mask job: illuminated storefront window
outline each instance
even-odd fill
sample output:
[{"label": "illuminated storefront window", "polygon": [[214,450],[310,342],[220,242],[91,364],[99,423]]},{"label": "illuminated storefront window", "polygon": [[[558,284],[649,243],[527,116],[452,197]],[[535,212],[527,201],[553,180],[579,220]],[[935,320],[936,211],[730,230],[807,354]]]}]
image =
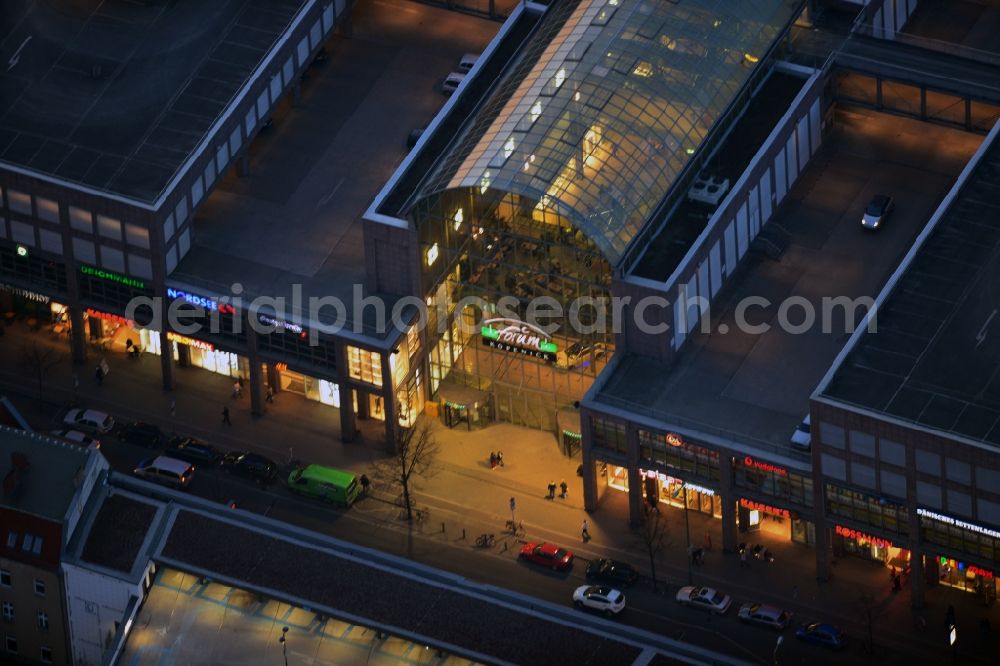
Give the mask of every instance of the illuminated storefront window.
[{"label": "illuminated storefront window", "polygon": [[347,346],[347,354],[350,377],[380,387],[382,386],[381,354],[351,346]]}]

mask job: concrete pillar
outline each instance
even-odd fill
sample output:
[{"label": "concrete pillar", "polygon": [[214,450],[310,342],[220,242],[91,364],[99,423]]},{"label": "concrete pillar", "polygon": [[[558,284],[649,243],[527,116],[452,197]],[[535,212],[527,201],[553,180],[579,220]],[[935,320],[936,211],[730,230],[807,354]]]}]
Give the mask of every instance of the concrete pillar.
[{"label": "concrete pillar", "polygon": [[368,391],[358,389],[357,392],[358,397],[357,412],[357,417],[362,420],[366,420],[370,417],[369,402],[369,395]]},{"label": "concrete pillar", "polygon": [[912,549],[910,562],[911,570],[909,578],[910,591],[911,595],[911,607],[915,609],[922,609],[925,605],[925,596],[927,584],[923,558],[924,556],[922,548],[918,546]]},{"label": "concrete pillar", "polygon": [[[815,538],[816,576],[818,580],[827,581],[831,577],[832,547],[830,536],[830,531],[826,522],[825,511],[825,484],[821,473],[814,475]],[[817,461],[818,456],[814,450],[814,470],[820,470]]]},{"label": "concrete pillar", "polygon": [[633,527],[641,524],[643,517],[643,484],[639,469],[639,445],[638,430],[630,424],[627,428],[627,463],[629,494],[629,522]]},{"label": "concrete pillar", "polygon": [[581,432],[582,438],[581,443],[583,495],[584,501],[584,508],[589,512],[596,511],[598,504],[597,473],[592,447],[593,443],[590,416],[586,411],[581,411]]},{"label": "concrete pillar", "polygon": [[383,411],[385,418],[385,450],[390,453],[394,453],[396,442],[395,440],[397,429],[401,427],[397,421],[398,407],[390,392],[390,396],[383,396]]},{"label": "concrete pillar", "polygon": [[722,531],[722,547],[724,552],[735,552],[738,540],[737,535],[736,503],[737,499],[733,489],[733,470],[732,457],[728,455],[720,455],[720,488]]},{"label": "concrete pillar", "polygon": [[[167,331],[158,331],[161,351],[160,359],[162,380],[164,390],[173,390],[175,387],[173,372],[173,358],[170,352],[171,348],[171,342],[167,336]],[[164,316],[163,322],[167,321]]]},{"label": "concrete pillar", "polygon": [[86,334],[82,308],[76,307],[68,307],[71,326],[71,339],[72,359],[74,364],[80,365],[86,363],[87,359]]},{"label": "concrete pillar", "polygon": [[268,384],[271,389],[273,394],[275,395],[280,392],[280,371],[279,371],[276,363],[267,363],[267,370]]},{"label": "concrete pillar", "polygon": [[264,407],[261,365],[258,355],[257,342],[257,334],[253,326],[247,326],[248,359],[249,373],[249,387],[251,410],[251,414],[255,416],[261,416],[264,412]]},{"label": "concrete pillar", "polygon": [[353,403],[353,389],[348,385],[344,383],[339,383],[338,387],[340,398],[340,415],[341,437],[341,442],[353,442],[357,435],[356,416]]},{"label": "concrete pillar", "polygon": [[186,368],[191,366],[191,348],[187,345],[178,343],[177,347],[178,351],[178,366]]}]

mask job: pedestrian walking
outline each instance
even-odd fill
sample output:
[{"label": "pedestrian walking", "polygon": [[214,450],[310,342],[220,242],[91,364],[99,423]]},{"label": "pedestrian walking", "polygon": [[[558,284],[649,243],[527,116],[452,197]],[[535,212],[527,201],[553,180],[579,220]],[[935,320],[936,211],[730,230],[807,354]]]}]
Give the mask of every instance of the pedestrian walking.
[{"label": "pedestrian walking", "polygon": [[95,369],[95,379],[98,386],[102,386],[104,378],[104,372],[102,366],[97,366]]},{"label": "pedestrian walking", "polygon": [[371,483],[369,479],[366,474],[362,474],[360,481],[362,488],[362,492],[364,495],[368,495],[369,488]]},{"label": "pedestrian walking", "polygon": [[749,563],[747,558],[747,554],[746,550],[740,551],[740,566],[743,568],[749,568]]},{"label": "pedestrian walking", "polygon": [[504,463],[502,451],[498,450],[496,456],[497,454],[497,465],[503,468],[504,464]]},{"label": "pedestrian walking", "polygon": [[170,402],[170,414],[172,418],[176,416],[176,399],[173,397],[171,397]]},{"label": "pedestrian walking", "polygon": [[560,497],[564,499],[567,497],[568,491],[568,487],[567,483],[564,478],[559,485],[561,493]]},{"label": "pedestrian walking", "polygon": [[556,490],[556,485],[554,481],[550,481],[547,488],[548,490],[548,499],[554,499]]},{"label": "pedestrian walking", "polygon": [[265,399],[267,403],[273,403],[273,389],[269,384],[267,387]]},{"label": "pedestrian walking", "polygon": [[232,424],[230,417],[230,412],[228,406],[224,406],[222,410],[222,421],[223,423],[231,426]]},{"label": "pedestrian walking", "polygon": [[240,398],[242,393],[242,388],[241,384],[239,380],[235,380],[232,387],[232,398],[235,399]]},{"label": "pedestrian walking", "polygon": [[584,542],[590,541],[591,536],[589,530],[588,522],[585,518],[582,523],[582,538]]},{"label": "pedestrian walking", "polygon": [[703,544],[703,548],[706,550],[712,550],[712,539],[710,533],[706,532],[704,535]]},{"label": "pedestrian walking", "polygon": [[491,451],[490,456],[490,468],[494,470],[497,465],[497,458],[496,453]]}]

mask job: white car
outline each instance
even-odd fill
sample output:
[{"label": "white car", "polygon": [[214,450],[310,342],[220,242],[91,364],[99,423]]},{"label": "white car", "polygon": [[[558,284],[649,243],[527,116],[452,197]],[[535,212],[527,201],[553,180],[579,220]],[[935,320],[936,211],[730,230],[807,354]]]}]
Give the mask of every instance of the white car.
[{"label": "white car", "polygon": [[99,440],[92,438],[79,430],[52,430],[51,434],[90,449],[97,450],[101,449],[101,444]]},{"label": "white car", "polygon": [[63,420],[64,424],[68,425],[80,430],[102,434],[111,431],[115,424],[114,418],[103,412],[97,410],[83,409],[71,409],[66,414]]},{"label": "white car", "polygon": [[809,451],[811,446],[811,426],[810,415],[807,415],[801,423],[797,426],[790,439],[792,446],[801,450]]},{"label": "white car", "polygon": [[578,608],[586,608],[599,611],[609,615],[617,615],[625,609],[626,604],[624,594],[619,590],[606,586],[595,586],[585,585],[577,588],[573,594],[573,603]]},{"label": "white car", "polygon": [[739,619],[744,622],[757,624],[781,631],[787,627],[791,619],[792,614],[777,607],[758,603],[746,603],[741,606],[738,612]]},{"label": "white car", "polygon": [[481,54],[473,53],[466,53],[460,59],[458,67],[461,72],[469,72],[476,64]]},{"label": "white car", "polygon": [[730,596],[711,588],[704,587],[684,586],[676,593],[676,601],[682,605],[696,608],[718,614],[724,614],[729,608],[732,601]]}]

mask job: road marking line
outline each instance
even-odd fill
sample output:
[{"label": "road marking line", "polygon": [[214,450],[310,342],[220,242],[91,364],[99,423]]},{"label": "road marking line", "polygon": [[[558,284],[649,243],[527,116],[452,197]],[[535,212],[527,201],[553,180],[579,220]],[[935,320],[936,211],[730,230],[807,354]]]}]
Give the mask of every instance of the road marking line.
[{"label": "road marking line", "polygon": [[21,44],[10,59],[9,59],[8,63],[7,72],[11,71],[19,62],[20,58],[20,53],[31,40],[33,36],[29,35]]}]

